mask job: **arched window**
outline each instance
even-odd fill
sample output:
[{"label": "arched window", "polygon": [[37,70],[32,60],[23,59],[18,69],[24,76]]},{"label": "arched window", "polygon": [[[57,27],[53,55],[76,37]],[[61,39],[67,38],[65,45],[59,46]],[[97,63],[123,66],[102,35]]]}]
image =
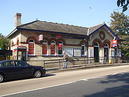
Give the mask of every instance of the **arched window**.
[{"label": "arched window", "polygon": [[109,46],[106,42],[106,44],[104,44],[104,48],[109,48]]},{"label": "arched window", "polygon": [[34,42],[35,44],[34,40],[29,40],[28,43],[28,54],[30,55],[34,55]]},{"label": "arched window", "polygon": [[56,42],[55,41],[51,41],[50,47],[51,55],[55,55],[56,51]]},{"label": "arched window", "polygon": [[43,55],[47,55],[47,51],[48,43],[46,40],[44,40],[42,46],[42,53]]},{"label": "arched window", "polygon": [[61,40],[58,44],[58,55],[62,55],[63,53],[63,42]]},{"label": "arched window", "polygon": [[94,45],[94,47],[99,47],[99,43],[97,42],[95,42]]}]

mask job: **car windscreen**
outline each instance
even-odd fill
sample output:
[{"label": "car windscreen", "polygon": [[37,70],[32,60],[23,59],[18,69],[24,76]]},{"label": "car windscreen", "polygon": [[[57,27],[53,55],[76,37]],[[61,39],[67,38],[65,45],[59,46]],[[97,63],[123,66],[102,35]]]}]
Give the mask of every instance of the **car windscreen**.
[{"label": "car windscreen", "polygon": [[29,66],[26,62],[20,61],[15,61],[15,66],[19,67],[28,66]]}]

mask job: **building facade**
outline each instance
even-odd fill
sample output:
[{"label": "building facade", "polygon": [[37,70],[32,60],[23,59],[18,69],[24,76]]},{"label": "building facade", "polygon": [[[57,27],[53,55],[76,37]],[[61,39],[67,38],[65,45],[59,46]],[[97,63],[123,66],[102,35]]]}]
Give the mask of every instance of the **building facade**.
[{"label": "building facade", "polygon": [[118,36],[114,34],[110,28],[105,24],[101,24],[93,27],[88,28],[86,27],[75,26],[66,24],[62,24],[49,22],[37,20],[29,23],[23,24],[21,24],[21,14],[19,13],[17,14],[16,15],[16,27],[8,36],[8,38],[10,38],[11,49],[13,52],[13,59],[32,60],[40,60],[57,59],[62,58],[64,50],[69,56],[74,57],[82,57],[93,58],[95,62],[102,62],[106,61],[109,62],[112,58],[114,56],[118,56],[119,54],[118,43],[113,46],[112,42],[114,39],[117,43],[119,40]]}]

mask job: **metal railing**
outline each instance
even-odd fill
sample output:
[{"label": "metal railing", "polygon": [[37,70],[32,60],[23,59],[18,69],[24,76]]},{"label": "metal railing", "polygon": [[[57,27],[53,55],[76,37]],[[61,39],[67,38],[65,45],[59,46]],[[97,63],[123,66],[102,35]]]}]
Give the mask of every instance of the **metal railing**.
[{"label": "metal railing", "polygon": [[[84,57],[86,58],[71,58],[67,63],[67,68],[75,68],[80,67],[78,68],[87,67],[92,67],[105,66],[122,65],[129,64],[129,60],[112,59],[110,61],[112,62],[109,62],[109,60],[101,59],[99,59],[99,62],[95,62],[94,58],[88,58]],[[47,69],[53,70],[57,69],[55,70],[60,69],[64,69],[65,60],[61,59],[55,59],[51,60],[32,60],[27,62],[33,65],[38,65],[42,66]]]}]

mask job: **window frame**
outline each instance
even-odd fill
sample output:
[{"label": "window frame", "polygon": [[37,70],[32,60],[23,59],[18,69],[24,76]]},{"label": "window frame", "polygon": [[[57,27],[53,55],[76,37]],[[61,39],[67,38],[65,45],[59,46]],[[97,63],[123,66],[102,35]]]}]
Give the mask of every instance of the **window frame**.
[{"label": "window frame", "polygon": [[[63,56],[63,42],[61,41],[59,41],[58,44],[57,48],[58,54],[59,56]],[[62,45],[61,49],[62,47],[61,51],[62,53],[60,55],[59,52],[59,44],[61,44]]]},{"label": "window frame", "polygon": [[[48,54],[48,41],[46,40],[44,40],[42,44],[42,54],[43,56],[47,56]],[[45,55],[43,52],[43,45],[46,45],[46,50],[47,50]]]},{"label": "window frame", "polygon": [[[52,40],[50,44],[50,54],[51,56],[55,56],[56,54],[56,41]],[[51,47],[52,49],[51,45],[54,44],[54,51],[53,49],[54,53],[53,55],[52,51]]]},{"label": "window frame", "polygon": [[[30,56],[35,56],[35,41],[32,39],[31,38],[28,42],[28,54]],[[33,53],[31,54],[30,52],[29,54],[30,50],[30,46],[29,48],[30,44],[33,44]],[[33,42],[32,43],[32,41],[33,41]],[[31,49],[32,49],[32,48],[31,47]]]}]

